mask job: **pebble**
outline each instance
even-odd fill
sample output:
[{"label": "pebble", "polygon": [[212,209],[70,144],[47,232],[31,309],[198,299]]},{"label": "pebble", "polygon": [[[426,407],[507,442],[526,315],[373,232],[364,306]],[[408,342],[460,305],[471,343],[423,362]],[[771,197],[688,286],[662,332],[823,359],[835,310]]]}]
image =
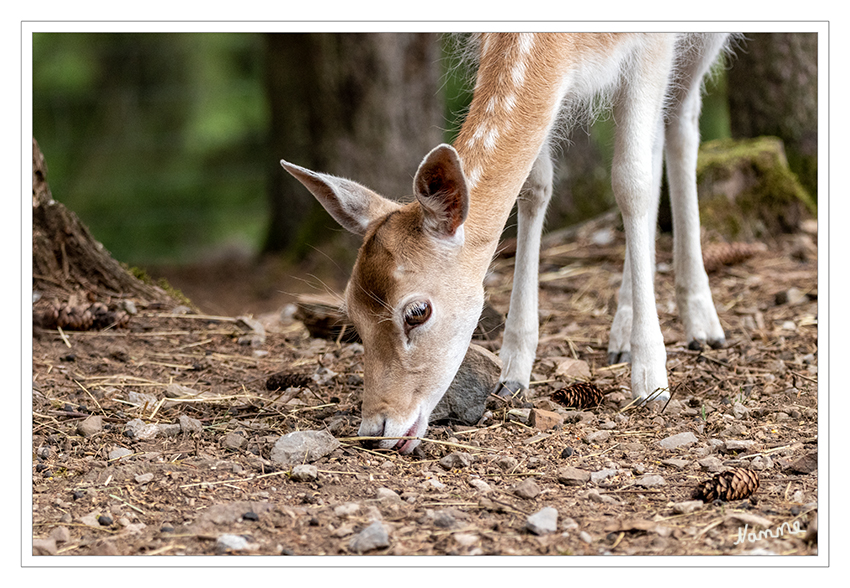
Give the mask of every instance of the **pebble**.
[{"label": "pebble", "polygon": [[680,514],[689,514],[698,510],[702,509],[705,505],[704,501],[698,500],[693,500],[689,501],[685,501],[672,504],[672,508],[675,513]]},{"label": "pebble", "polygon": [[376,490],[376,499],[381,501],[385,501],[394,502],[401,501],[399,494],[389,488],[381,487]]},{"label": "pebble", "polygon": [[723,462],[718,458],[714,456],[709,456],[702,459],[698,460],[698,464],[704,469],[710,472],[716,472],[720,471],[723,467]]},{"label": "pebble", "polygon": [[610,431],[604,430],[598,430],[600,431],[595,431],[586,435],[583,440],[589,444],[596,444],[604,442],[608,440],[611,435]]},{"label": "pebble", "polygon": [[329,433],[323,430],[316,431],[298,431],[289,433],[279,438],[275,443],[270,456],[272,462],[284,467],[288,467],[305,462],[313,462],[330,453],[340,446],[340,442]]},{"label": "pebble", "polygon": [[591,544],[593,540],[589,533],[585,531],[581,531],[579,534],[579,539],[587,544]]},{"label": "pebble", "polygon": [[690,462],[689,460],[681,459],[668,459],[661,462],[664,466],[665,465],[679,469],[684,469]]},{"label": "pebble", "polygon": [[151,471],[147,473],[141,474],[135,476],[135,481],[140,484],[145,484],[153,480],[154,475]]},{"label": "pebble", "polygon": [[140,439],[144,440],[153,438],[160,432],[160,428],[158,424],[147,424],[139,418],[128,421],[125,425],[124,430],[125,435],[135,439]]},{"label": "pebble", "polygon": [[529,417],[529,425],[538,430],[544,431],[563,424],[564,422],[564,417],[556,412],[536,408],[531,410]]},{"label": "pebble", "polygon": [[221,440],[221,445],[226,449],[232,449],[237,450],[247,446],[247,440],[242,432],[232,431],[223,436]]},{"label": "pebble", "polygon": [[467,453],[461,452],[454,452],[445,456],[439,460],[440,466],[447,470],[457,469],[467,467],[473,462],[473,456]]},{"label": "pebble", "polygon": [[291,479],[297,482],[312,482],[318,480],[318,471],[317,467],[309,464],[300,464],[293,467],[291,473]]},{"label": "pebble", "polygon": [[116,448],[109,452],[108,457],[109,460],[117,460],[123,457],[134,454],[132,450],[120,447],[116,447]]},{"label": "pebble", "polygon": [[529,516],[526,521],[526,529],[536,535],[541,535],[557,531],[557,525],[558,513],[556,509],[551,507],[544,507],[544,508]]},{"label": "pebble", "polygon": [[58,543],[65,543],[70,541],[70,533],[67,527],[61,526],[53,529],[50,533],[50,538],[54,539]]},{"label": "pebble", "polygon": [[518,463],[516,459],[510,456],[500,456],[496,461],[496,465],[502,470],[506,472],[510,472],[517,467]]},{"label": "pebble", "polygon": [[492,490],[491,486],[485,481],[479,478],[473,478],[469,480],[469,484],[478,490],[483,493],[487,493]]},{"label": "pebble", "polygon": [[344,518],[356,515],[360,510],[360,504],[353,502],[349,502],[338,506],[334,508],[334,514],[339,517]]},{"label": "pebble", "polygon": [[356,553],[363,553],[377,549],[385,548],[389,546],[389,535],[387,530],[380,521],[375,521],[353,537],[349,542],[349,550]]},{"label": "pebble", "polygon": [[479,536],[474,534],[468,533],[456,533],[451,535],[458,544],[464,547],[470,547],[476,544],[479,540]]},{"label": "pebble", "polygon": [[603,480],[609,477],[616,475],[618,471],[617,469],[604,469],[590,473],[590,481],[595,484],[597,484]]},{"label": "pebble", "polygon": [[87,418],[78,424],[77,430],[80,435],[84,437],[90,437],[98,433],[103,430],[102,416],[98,415],[94,415]]},{"label": "pebble", "polygon": [[618,505],[622,503],[615,498],[607,494],[600,494],[596,489],[592,489],[587,492],[588,493],[584,496],[591,501],[606,504],[616,504]]},{"label": "pebble", "polygon": [[659,475],[653,474],[645,474],[639,478],[634,481],[634,485],[648,488],[656,486],[665,485],[666,483],[663,477]]},{"label": "pebble", "polygon": [[199,434],[203,432],[203,427],[200,420],[189,417],[186,415],[180,415],[178,418],[178,422],[182,433],[187,434],[197,433]]},{"label": "pebble", "polygon": [[727,452],[732,452],[749,451],[754,446],[756,442],[752,440],[726,440],[724,444],[724,450]]},{"label": "pebble", "polygon": [[684,447],[694,443],[698,440],[694,433],[689,431],[667,437],[660,441],[660,446],[664,449],[674,449],[680,447]]},{"label": "pebble", "polygon": [[750,462],[750,469],[758,471],[763,471],[769,469],[773,467],[773,462],[771,458],[767,456],[760,455],[753,458]]},{"label": "pebble", "polygon": [[557,477],[559,482],[566,485],[582,485],[591,480],[591,474],[589,471],[583,470],[569,466],[557,470]]},{"label": "pebble", "polygon": [[531,479],[529,478],[517,485],[513,490],[514,493],[521,498],[528,499],[532,499],[539,495],[541,491],[540,487]]},{"label": "pebble", "polygon": [[229,534],[223,534],[216,539],[216,552],[222,554],[231,551],[242,551],[250,549],[251,545],[245,537],[239,535]]},{"label": "pebble", "polygon": [[742,404],[737,402],[732,405],[731,411],[734,418],[739,420],[748,418],[750,415],[750,410]]},{"label": "pebble", "polygon": [[32,539],[32,556],[57,555],[57,548],[55,539],[51,538],[47,538],[45,539]]}]

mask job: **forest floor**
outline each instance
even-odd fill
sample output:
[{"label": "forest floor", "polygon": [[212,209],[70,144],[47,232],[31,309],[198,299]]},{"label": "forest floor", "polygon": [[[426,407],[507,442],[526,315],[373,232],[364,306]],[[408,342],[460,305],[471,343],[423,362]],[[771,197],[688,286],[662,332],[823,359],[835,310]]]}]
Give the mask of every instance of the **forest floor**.
[{"label": "forest floor", "polygon": [[[517,556],[817,554],[818,493],[818,288],[816,233],[779,236],[767,250],[709,274],[728,344],[720,350],[689,351],[675,308],[669,234],[659,237],[657,303],[667,350],[672,399],[665,407],[639,408],[629,404],[629,365],[606,366],[607,332],[615,309],[624,249],[622,237],[610,219],[586,225],[574,235],[547,238],[541,257],[541,335],[530,394],[532,409],[559,413],[562,422],[551,427],[525,418],[529,410],[493,409],[475,427],[434,423],[414,456],[374,451],[350,439],[357,435],[362,377],[362,345],[315,338],[292,315],[292,298],[232,264],[197,270],[217,277],[203,285],[190,269],[168,276],[198,307],[198,311],[137,303],[126,327],[87,332],[33,328],[32,528],[34,554],[157,556],[229,554],[280,555],[513,555]],[[341,445],[311,464],[317,469],[303,481],[269,458],[275,442],[287,432],[329,430]],[[730,502],[692,503],[695,487],[714,473],[736,467],[756,472],[761,484],[751,497]],[[554,402],[550,395],[572,382],[575,365],[606,395],[599,407],[572,412]],[[486,282],[489,304],[504,316],[508,308],[513,258],[497,257]],[[266,381],[275,373],[309,378],[288,393],[267,390]],[[264,327],[265,339],[252,339],[250,327],[233,316],[251,311]],[[155,436],[126,432],[132,420],[161,426]],[[665,450],[660,441],[690,431],[694,438],[679,447]],[[497,352],[501,334],[476,342]],[[263,282],[263,296],[251,301],[255,281]]]}]

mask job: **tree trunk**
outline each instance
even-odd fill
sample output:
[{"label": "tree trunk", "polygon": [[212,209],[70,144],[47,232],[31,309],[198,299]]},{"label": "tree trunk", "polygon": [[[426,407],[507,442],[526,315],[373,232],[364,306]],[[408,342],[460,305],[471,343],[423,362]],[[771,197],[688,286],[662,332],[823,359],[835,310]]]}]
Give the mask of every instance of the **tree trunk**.
[{"label": "tree trunk", "polygon": [[119,297],[134,297],[145,303],[174,302],[163,289],[143,282],[128,272],[126,268],[112,258],[107,250],[93,238],[86,226],[70,211],[60,203],[53,200],[47,181],[47,170],[44,158],[37,143],[33,137],[33,226],[32,230],[33,276],[33,291],[49,297],[66,301],[72,296],[82,294],[84,299],[105,299]]},{"label": "tree trunk", "polygon": [[265,244],[265,252],[293,251],[297,256],[303,255],[310,245],[339,232],[335,222],[325,213],[308,192],[281,169],[277,161],[282,158],[315,170],[353,179],[390,198],[410,196],[413,173],[424,155],[442,140],[443,102],[440,97],[439,44],[436,34],[382,33],[378,34],[270,34],[266,36],[267,85],[271,106],[271,151],[272,179],[270,189],[271,220]]},{"label": "tree trunk", "polygon": [[817,33],[771,33],[767,34],[747,34],[743,47],[736,51],[735,61],[729,72],[729,84],[730,120],[733,136],[743,138],[773,135],[783,140],[791,169],[797,174],[805,188],[816,198],[817,190],[818,56]]}]

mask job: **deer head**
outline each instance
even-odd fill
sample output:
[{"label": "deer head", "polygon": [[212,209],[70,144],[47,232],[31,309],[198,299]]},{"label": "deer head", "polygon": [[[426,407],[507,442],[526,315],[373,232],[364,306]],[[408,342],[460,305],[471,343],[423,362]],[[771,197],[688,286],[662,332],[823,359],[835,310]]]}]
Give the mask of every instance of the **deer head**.
[{"label": "deer head", "polygon": [[[362,401],[362,422],[358,433],[363,436],[398,437],[423,437],[431,412],[449,387],[465,355],[485,300],[481,273],[466,259],[464,223],[469,209],[469,194],[459,155],[450,145],[440,145],[430,152],[421,163],[413,181],[414,200],[405,206],[387,199],[352,181],[310,171],[281,160],[281,165],[307,188],[342,227],[364,238],[345,292],[345,307],[364,344],[364,387]],[[387,439],[378,443],[381,448],[396,448],[403,453],[410,453],[420,441]]]}]

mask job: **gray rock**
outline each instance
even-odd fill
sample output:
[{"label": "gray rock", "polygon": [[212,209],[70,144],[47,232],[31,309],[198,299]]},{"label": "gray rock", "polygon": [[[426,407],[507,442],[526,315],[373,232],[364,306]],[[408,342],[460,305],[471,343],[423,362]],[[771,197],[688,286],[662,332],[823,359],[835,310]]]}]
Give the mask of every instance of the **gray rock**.
[{"label": "gray rock", "polygon": [[67,543],[70,539],[70,533],[67,527],[61,526],[53,529],[50,533],[50,538],[54,539],[56,543]]},{"label": "gray rock", "polygon": [[498,382],[501,371],[501,362],[495,354],[475,344],[470,344],[464,359],[451,385],[432,413],[429,420],[433,422],[449,419],[459,421],[468,425],[476,425],[484,413],[486,403],[491,391]]},{"label": "gray rock", "polygon": [[595,484],[597,484],[607,478],[616,475],[618,470],[609,468],[590,473],[590,481]]},{"label": "gray rock", "polygon": [[584,441],[589,444],[600,443],[607,441],[611,435],[610,431],[604,430],[598,430],[600,431],[595,431],[588,434],[584,437]]},{"label": "gray rock", "polygon": [[138,439],[145,440],[154,438],[160,431],[158,424],[149,424],[145,423],[140,419],[133,419],[126,423],[124,429],[125,434],[130,433],[133,438]]},{"label": "gray rock", "polygon": [[223,448],[237,450],[247,446],[247,440],[242,432],[232,431],[223,436],[221,440],[221,444]]},{"label": "gray rock", "polygon": [[52,538],[48,538],[44,539],[32,539],[32,556],[56,555],[57,551],[56,540]]},{"label": "gray rock", "polygon": [[174,424],[161,424],[157,425],[158,429],[158,434],[165,437],[175,437],[179,435],[181,431],[181,425],[176,423]]},{"label": "gray rock", "polygon": [[750,465],[750,469],[757,471],[763,471],[769,469],[773,467],[773,460],[768,456],[758,455],[751,460]]},{"label": "gray rock", "polygon": [[516,468],[518,464],[517,460],[511,456],[501,456],[496,459],[496,464],[501,470],[506,472],[510,472]]},{"label": "gray rock", "polygon": [[300,464],[293,467],[291,473],[291,479],[297,482],[312,482],[318,480],[318,471],[317,467],[309,464]]},{"label": "gray rock", "polygon": [[135,391],[129,391],[127,397],[128,402],[129,402],[136,406],[145,407],[150,410],[154,408],[158,401],[157,397],[151,394],[137,392]]},{"label": "gray rock", "polygon": [[583,485],[591,480],[591,472],[568,466],[558,469],[557,476],[559,482],[566,485]]},{"label": "gray rock", "polygon": [[475,488],[479,491],[483,493],[489,493],[492,489],[489,484],[485,481],[479,478],[473,478],[469,480],[469,484]]},{"label": "gray rock", "polygon": [[132,450],[120,447],[117,447],[108,453],[108,460],[116,460],[126,456],[131,455],[134,453]]},{"label": "gray rock", "polygon": [[689,431],[670,436],[661,440],[659,445],[664,449],[674,449],[680,447],[684,447],[694,443],[698,440],[694,433]]},{"label": "gray rock", "polygon": [[313,462],[330,453],[340,446],[339,441],[323,429],[318,431],[298,431],[287,434],[278,439],[271,452],[271,461],[283,467],[288,467],[306,462]]},{"label": "gray rock", "polygon": [[140,484],[148,483],[154,479],[154,475],[151,471],[147,473],[141,474],[135,476],[135,481]]},{"label": "gray rock", "polygon": [[216,552],[222,554],[231,551],[242,551],[250,549],[251,545],[245,537],[239,535],[229,534],[223,534],[216,539]]},{"label": "gray rock", "polygon": [[709,456],[698,460],[698,464],[704,469],[708,470],[710,472],[718,472],[723,468],[723,464],[722,460],[715,456]]},{"label": "gray rock", "polygon": [[584,496],[588,499],[595,502],[606,504],[614,504],[618,505],[622,503],[612,496],[605,494],[600,494],[596,489],[592,489]]},{"label": "gray rock", "polygon": [[558,513],[556,509],[551,507],[544,507],[544,508],[529,516],[526,521],[526,528],[532,533],[536,535],[541,535],[554,532],[557,530]]},{"label": "gray rock", "polygon": [[473,456],[467,453],[461,452],[454,452],[445,456],[439,460],[440,466],[447,470],[462,468],[469,466],[473,460]]},{"label": "gray rock", "polygon": [[360,512],[360,504],[353,502],[349,502],[336,506],[334,509],[334,513],[337,517],[344,518],[350,517],[355,515]]},{"label": "gray rock", "polygon": [[634,485],[648,488],[658,486],[665,485],[666,483],[663,477],[659,475],[651,474],[646,474],[635,480]]},{"label": "gray rock", "polygon": [[668,466],[673,467],[680,470],[685,468],[690,462],[689,460],[681,459],[668,459],[666,460],[662,460],[661,464]]},{"label": "gray rock", "polygon": [[200,420],[189,417],[186,415],[179,415],[178,420],[182,434],[191,434],[196,433],[201,434],[203,431],[203,426]]},{"label": "gray rock", "polygon": [[593,540],[589,533],[585,531],[581,531],[579,534],[579,539],[587,544],[591,544]]},{"label": "gray rock", "polygon": [[752,449],[756,442],[752,440],[726,440],[724,444],[724,449],[727,453],[730,452],[735,452],[748,451]]},{"label": "gray rock", "polygon": [[376,489],[376,494],[375,496],[377,500],[385,502],[400,502],[401,500],[400,496],[394,491],[388,488],[383,487]]},{"label": "gray rock", "polygon": [[736,402],[731,409],[732,414],[735,419],[747,419],[750,415],[750,410],[741,403]]},{"label": "gray rock", "polygon": [[380,521],[375,521],[353,537],[349,542],[349,550],[355,553],[363,553],[377,549],[385,548],[389,546],[389,535],[387,530]]},{"label": "gray rock", "polygon": [[514,494],[525,499],[532,499],[538,496],[541,491],[540,487],[531,479],[529,478],[518,484],[513,490]]},{"label": "gray rock", "polygon": [[678,514],[689,514],[705,507],[705,503],[701,500],[693,500],[689,501],[686,501],[675,503],[672,506],[673,511]]},{"label": "gray rock", "polygon": [[102,422],[102,417],[99,415],[92,415],[78,424],[77,429],[79,434],[84,437],[90,437],[102,431],[103,427]]}]

